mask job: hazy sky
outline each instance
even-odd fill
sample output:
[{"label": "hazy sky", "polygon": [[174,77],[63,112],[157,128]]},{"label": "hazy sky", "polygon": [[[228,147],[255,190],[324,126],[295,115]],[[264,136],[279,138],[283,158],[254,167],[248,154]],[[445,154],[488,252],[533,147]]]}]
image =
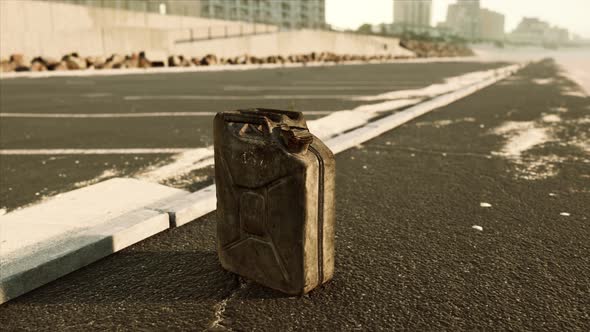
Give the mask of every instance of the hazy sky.
[{"label": "hazy sky", "polygon": [[[590,39],[590,0],[481,0],[482,7],[500,12],[506,16],[506,27],[507,33],[514,29],[523,16],[537,17],[547,21],[554,25],[559,25]],[[328,23],[341,28],[356,28],[364,23],[380,23],[393,21],[393,0],[326,0],[326,18]],[[455,0],[433,0],[433,24],[445,20],[447,7],[450,3],[455,3]]]}]

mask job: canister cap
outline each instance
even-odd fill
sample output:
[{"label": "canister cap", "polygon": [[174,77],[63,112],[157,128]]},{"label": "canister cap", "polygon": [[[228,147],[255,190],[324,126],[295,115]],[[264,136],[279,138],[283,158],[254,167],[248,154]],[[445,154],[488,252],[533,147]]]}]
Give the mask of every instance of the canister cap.
[{"label": "canister cap", "polygon": [[281,137],[286,148],[289,152],[294,153],[299,153],[307,151],[308,147],[313,141],[313,135],[305,128],[291,127],[286,124],[281,124],[280,127],[281,133]]}]

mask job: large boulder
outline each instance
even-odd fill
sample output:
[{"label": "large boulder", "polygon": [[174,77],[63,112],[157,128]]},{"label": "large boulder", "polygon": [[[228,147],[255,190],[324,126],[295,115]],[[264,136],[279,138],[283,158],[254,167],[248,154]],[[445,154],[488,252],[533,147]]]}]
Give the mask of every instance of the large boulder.
[{"label": "large boulder", "polygon": [[87,65],[86,60],[82,58],[76,53],[72,53],[66,55],[62,57],[62,62],[63,60],[66,64],[66,65],[69,70],[76,70],[87,69]]},{"label": "large boulder", "polygon": [[13,63],[8,59],[0,59],[0,72],[13,72],[17,66]]},{"label": "large boulder", "polygon": [[139,55],[136,53],[132,53],[134,54],[128,55],[126,57],[122,67],[125,68],[138,68],[139,66]]},{"label": "large boulder", "polygon": [[191,61],[187,58],[186,58],[182,55],[172,55],[168,57],[168,66],[171,67],[187,67],[191,66]]},{"label": "large boulder", "polygon": [[40,57],[36,57],[38,58],[34,58],[31,63],[31,71],[35,71],[36,72],[40,71],[44,71],[48,70],[45,61]]},{"label": "large boulder", "polygon": [[30,65],[30,61],[25,55],[21,54],[12,54],[9,59],[17,68],[20,67],[27,67]]},{"label": "large boulder", "polygon": [[102,56],[90,56],[85,58],[86,63],[88,68],[102,69],[106,63],[106,58]]},{"label": "large boulder", "polygon": [[207,66],[210,65],[215,65],[218,63],[217,58],[218,57],[212,54],[207,54],[206,56],[201,59],[200,64],[203,65]]},{"label": "large boulder", "polygon": [[126,57],[120,54],[114,54],[107,58],[105,65],[102,67],[106,69],[111,69],[122,68],[126,59]]},{"label": "large boulder", "polygon": [[146,57],[146,53],[143,51],[142,50],[139,54],[138,65],[139,68],[150,68],[152,65],[151,61]]}]

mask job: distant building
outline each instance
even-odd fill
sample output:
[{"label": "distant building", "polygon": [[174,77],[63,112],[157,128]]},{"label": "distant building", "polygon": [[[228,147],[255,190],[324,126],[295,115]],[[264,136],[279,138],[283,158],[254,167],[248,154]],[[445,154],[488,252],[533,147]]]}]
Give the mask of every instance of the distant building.
[{"label": "distant building", "polygon": [[416,33],[423,33],[429,29],[431,20],[432,4],[432,0],[394,0],[394,22],[395,30],[404,31],[410,31]]},{"label": "distant building", "polygon": [[552,27],[549,23],[536,18],[526,18],[525,16],[516,28],[509,36],[509,40],[513,42],[520,43],[535,44],[539,45],[546,44],[561,44],[569,42],[569,30],[557,27]]},{"label": "distant building", "polygon": [[72,4],[108,8],[174,15],[212,18],[226,20],[231,20],[271,24],[290,29],[309,28],[325,28],[325,0],[42,0],[45,1],[60,2]]},{"label": "distant building", "polygon": [[447,12],[446,26],[452,30],[456,35],[469,40],[476,40],[480,38],[480,4],[479,0],[458,0],[457,3],[449,5]]},{"label": "distant building", "polygon": [[382,24],[371,25],[371,32],[373,33],[386,35],[399,36],[403,35],[405,33],[410,32],[423,35],[426,35],[430,37],[449,37],[453,35],[450,30],[443,26],[434,27],[428,26],[411,26],[395,24],[388,24],[382,23]]},{"label": "distant building", "polygon": [[201,4],[199,0],[42,0],[40,1],[60,2],[70,4],[96,7],[116,9],[172,15],[200,17],[201,15]]},{"label": "distant building", "polygon": [[203,17],[207,17],[228,20],[236,20],[272,24],[289,29],[312,28],[325,28],[325,0],[236,0],[232,1],[224,0],[200,0],[202,5],[201,8],[201,13]]},{"label": "distant building", "polygon": [[504,40],[505,34],[505,17],[500,13],[492,11],[487,9],[481,8],[479,14],[479,39],[488,40],[499,41]]}]

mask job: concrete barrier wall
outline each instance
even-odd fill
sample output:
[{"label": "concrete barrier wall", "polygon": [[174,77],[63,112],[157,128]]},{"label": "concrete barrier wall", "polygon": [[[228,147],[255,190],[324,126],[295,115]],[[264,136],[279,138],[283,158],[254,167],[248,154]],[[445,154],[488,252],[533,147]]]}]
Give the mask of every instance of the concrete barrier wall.
[{"label": "concrete barrier wall", "polygon": [[57,57],[69,52],[76,51],[84,55],[103,55],[113,53],[127,53],[142,50],[159,53],[171,54],[176,40],[195,38],[220,37],[226,34],[251,33],[255,30],[260,31],[278,31],[276,26],[210,19],[167,15],[103,8],[81,6],[59,3],[29,0],[0,0],[0,56],[6,57],[13,53],[21,53],[31,56],[43,55]]},{"label": "concrete barrier wall", "polygon": [[260,35],[231,38],[220,40],[208,40],[189,43],[175,44],[173,48],[176,53],[191,56],[200,56],[211,53],[224,57],[246,54],[256,56],[285,55],[315,52],[331,52],[339,54],[369,55],[384,54],[392,54],[402,56],[412,56],[413,53],[399,46],[399,40],[394,38],[387,38],[326,31],[308,30],[299,30]]},{"label": "concrete barrier wall", "polygon": [[[181,54],[189,56],[200,56],[210,53],[225,57],[246,54],[258,56],[281,55],[315,52],[332,52],[342,54],[368,55],[381,54],[412,55],[412,53],[400,47],[397,39],[323,31],[303,30],[299,31],[279,32],[276,26],[190,17],[163,15],[104,8],[79,6],[67,4],[29,0],[0,0],[0,57],[6,57],[14,53],[21,53],[31,57],[40,55],[58,57],[74,51],[84,56],[118,53],[128,54],[133,52],[146,51],[150,59],[162,59],[171,54]],[[235,36],[241,34],[245,36],[219,39],[205,39],[211,37]],[[248,34],[263,33],[256,35]]]}]

